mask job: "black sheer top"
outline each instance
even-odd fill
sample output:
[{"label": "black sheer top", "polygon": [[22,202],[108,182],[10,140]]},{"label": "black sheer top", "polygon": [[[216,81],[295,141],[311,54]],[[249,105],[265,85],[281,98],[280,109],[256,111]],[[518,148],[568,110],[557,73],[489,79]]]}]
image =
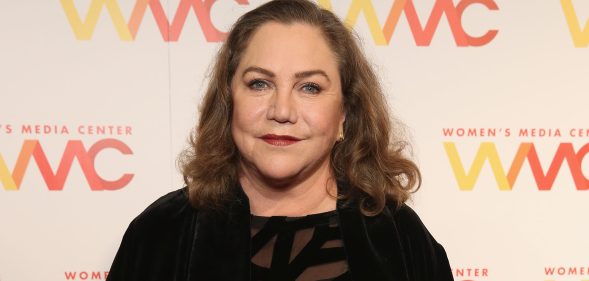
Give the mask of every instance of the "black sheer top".
[{"label": "black sheer top", "polygon": [[338,216],[335,210],[301,217],[292,217],[278,216],[266,217],[251,215],[251,256],[252,280],[259,281],[273,281],[277,280],[284,281],[309,281],[324,280],[341,281],[350,280],[347,263],[339,226]]}]

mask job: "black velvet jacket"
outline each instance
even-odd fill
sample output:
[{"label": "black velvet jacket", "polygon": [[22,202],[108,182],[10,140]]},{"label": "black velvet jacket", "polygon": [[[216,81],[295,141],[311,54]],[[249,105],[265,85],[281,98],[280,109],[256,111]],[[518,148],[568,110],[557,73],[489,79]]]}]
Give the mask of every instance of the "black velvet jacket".
[{"label": "black velvet jacket", "polygon": [[[174,191],[162,197],[149,206],[146,210],[131,222],[125,234],[106,281],[191,281],[195,280],[240,281],[250,280],[250,215],[248,199],[239,187],[238,200],[228,206],[227,212],[221,213],[194,209],[189,203],[185,189]],[[447,281],[453,279],[447,256],[442,246],[436,242],[413,210],[404,204],[401,208],[388,207],[383,213],[373,217],[364,216],[352,205],[337,201],[337,208],[348,265],[353,280],[360,281],[370,280],[395,281]]]}]

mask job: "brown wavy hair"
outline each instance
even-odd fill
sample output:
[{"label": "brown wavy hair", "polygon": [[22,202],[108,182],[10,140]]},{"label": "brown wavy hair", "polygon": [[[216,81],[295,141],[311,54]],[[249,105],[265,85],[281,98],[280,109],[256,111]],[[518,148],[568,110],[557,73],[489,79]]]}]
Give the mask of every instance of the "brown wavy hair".
[{"label": "brown wavy hair", "polygon": [[380,213],[387,203],[403,204],[409,197],[411,192],[418,189],[421,183],[421,176],[417,166],[404,155],[406,143],[400,139],[399,128],[394,128],[379,81],[362,51],[354,34],[331,12],[305,0],[275,0],[262,5],[240,17],[231,29],[214,62],[208,87],[201,106],[200,120],[190,139],[190,146],[182,155],[180,162],[192,205],[198,208],[222,208],[225,202],[235,199],[232,189],[236,186],[239,154],[231,134],[232,102],[230,83],[251,37],[258,28],[267,22],[276,22],[284,24],[303,23],[319,28],[338,60],[344,108],[346,115],[344,125],[345,139],[333,146],[330,162],[337,181],[346,181],[349,187],[340,200],[357,201],[363,214],[372,215]]}]

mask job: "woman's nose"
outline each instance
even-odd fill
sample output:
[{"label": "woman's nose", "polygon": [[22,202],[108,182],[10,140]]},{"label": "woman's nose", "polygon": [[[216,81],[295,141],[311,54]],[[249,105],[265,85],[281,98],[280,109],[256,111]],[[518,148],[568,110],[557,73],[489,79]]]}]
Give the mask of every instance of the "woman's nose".
[{"label": "woman's nose", "polygon": [[295,102],[292,95],[291,89],[277,89],[273,95],[271,99],[271,103],[269,109],[267,113],[267,117],[269,120],[273,120],[280,123],[295,123],[297,120],[297,112]]}]

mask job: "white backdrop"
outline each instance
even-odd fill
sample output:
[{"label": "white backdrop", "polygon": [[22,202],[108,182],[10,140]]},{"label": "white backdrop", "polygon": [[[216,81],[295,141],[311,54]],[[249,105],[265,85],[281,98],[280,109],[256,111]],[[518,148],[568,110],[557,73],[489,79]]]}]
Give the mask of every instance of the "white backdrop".
[{"label": "white backdrop", "polygon": [[[410,203],[448,253],[456,280],[589,281],[589,241],[586,215],[589,211],[589,161],[584,159],[589,149],[588,77],[589,69],[589,2],[584,0],[517,1],[497,0],[321,0],[355,29],[380,76],[395,114],[408,126],[415,156],[424,176],[424,185]],[[0,205],[0,281],[57,280],[104,280],[126,226],[140,211],[159,196],[182,186],[175,160],[196,120],[197,107],[207,82],[206,75],[223,33],[238,16],[266,1],[154,0],[95,0],[0,1]]]}]

